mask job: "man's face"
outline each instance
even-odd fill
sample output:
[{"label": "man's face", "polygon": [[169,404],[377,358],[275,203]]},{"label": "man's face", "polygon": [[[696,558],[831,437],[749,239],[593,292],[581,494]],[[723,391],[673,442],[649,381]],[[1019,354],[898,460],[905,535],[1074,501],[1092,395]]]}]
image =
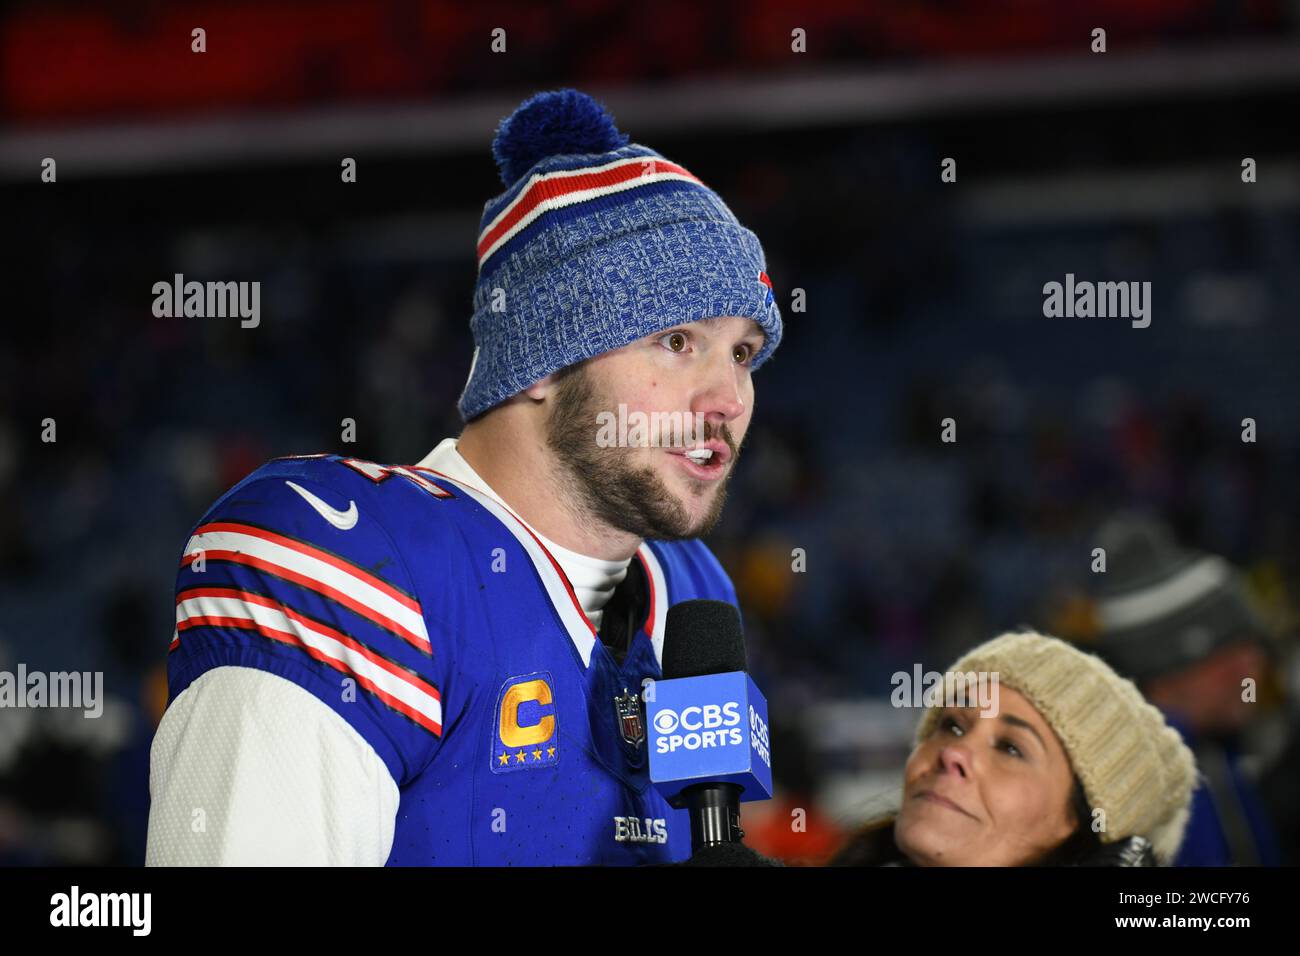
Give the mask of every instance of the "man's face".
[{"label": "man's face", "polygon": [[558,377],[553,408],[547,424],[547,443],[565,470],[582,506],[595,518],[640,538],[679,539],[705,535],[720,518],[730,477],[752,415],[754,392],[749,367],[763,343],[763,333],[754,321],[733,316],[678,325],[582,363]]},{"label": "man's face", "polygon": [[1198,735],[1209,737],[1231,736],[1243,730],[1257,715],[1257,704],[1243,693],[1243,682],[1246,677],[1262,684],[1270,679],[1270,661],[1263,647],[1255,639],[1245,637],[1214,651],[1201,660],[1170,673],[1150,679],[1143,684],[1144,695],[1157,706],[1184,719]]}]

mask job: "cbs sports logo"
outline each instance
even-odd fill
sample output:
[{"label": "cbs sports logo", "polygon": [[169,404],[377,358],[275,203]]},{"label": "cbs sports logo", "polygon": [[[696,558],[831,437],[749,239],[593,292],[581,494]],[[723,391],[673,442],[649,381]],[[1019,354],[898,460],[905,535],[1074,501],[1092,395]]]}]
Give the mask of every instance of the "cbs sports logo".
[{"label": "cbs sports logo", "polygon": [[669,708],[658,710],[652,723],[657,734],[656,751],[661,754],[672,753],[680,749],[697,750],[730,745],[741,745],[744,741],[739,704],[733,700],[722,705],[712,704],[685,707],[679,713]]}]

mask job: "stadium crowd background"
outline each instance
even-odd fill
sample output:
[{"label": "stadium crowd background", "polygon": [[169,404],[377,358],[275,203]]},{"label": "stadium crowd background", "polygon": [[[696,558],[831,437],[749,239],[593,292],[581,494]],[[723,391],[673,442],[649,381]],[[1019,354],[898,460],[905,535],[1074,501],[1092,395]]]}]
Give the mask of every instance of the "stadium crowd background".
[{"label": "stadium crowd background", "polygon": [[[1092,534],[1116,510],[1139,507],[1168,521],[1185,544],[1223,555],[1244,569],[1282,647],[1291,648],[1300,579],[1300,324],[1300,177],[1294,109],[1300,78],[1300,15],[1291,3],[1097,3],[1087,14],[1024,0],[991,15],[975,3],[655,4],[653,17],[616,4],[567,3],[544,15],[524,3],[471,11],[437,3],[276,3],[12,5],[0,18],[0,203],[8,235],[0,413],[0,669],[103,670],[112,701],[98,722],[0,708],[0,864],[138,863],[143,860],[149,740],[163,706],[174,572],[187,531],[217,495],[272,456],[335,450],[378,461],[414,462],[459,426],[454,407],[468,370],[473,247],[482,202],[500,189],[488,150],[494,122],[527,92],[572,84],[604,98],[621,127],[709,182],[761,238],[786,321],[785,344],[757,378],[757,413],[723,522],[710,540],[740,590],[755,678],[770,696],[782,806],[809,806],[817,819],[802,844],[765,844],[792,857],[819,858],[898,774],[916,714],[887,707],[893,672],[942,668],[966,647],[1022,622],[1086,642],[1096,626],[1088,595]],[[1066,276],[1152,282],[1153,323],[1043,317],[1041,285]],[[154,318],[150,287],[173,276],[262,281],[262,321]],[[1300,693],[1286,670],[1263,697],[1256,746],[1262,773]],[[355,148],[317,147],[295,122],[330,114],[379,117]],[[391,107],[431,109],[408,139]],[[191,26],[208,28],[206,60],[188,53]],[[1300,769],[1273,770],[1276,793],[1294,792]],[[37,182],[42,156],[59,157],[58,184]],[[1107,26],[1110,53],[1088,53],[1091,27]],[[487,53],[491,27],[508,28],[509,53]],[[808,30],[808,55],[789,53],[790,25]],[[358,183],[338,182],[342,155],[358,158]],[[1258,160],[1259,183],[1240,182],[1242,157]],[[940,160],[957,158],[958,182],[940,183]],[[958,442],[939,442],[942,418],[957,419]],[[1241,442],[1242,418],[1257,419],[1258,441]],[[342,419],[356,420],[356,444],[340,443]],[[220,149],[176,150],[209,134]],[[807,311],[790,309],[792,288],[805,290]],[[56,420],[57,442],[41,441],[43,420]],[[470,129],[442,143],[437,129]]]}]

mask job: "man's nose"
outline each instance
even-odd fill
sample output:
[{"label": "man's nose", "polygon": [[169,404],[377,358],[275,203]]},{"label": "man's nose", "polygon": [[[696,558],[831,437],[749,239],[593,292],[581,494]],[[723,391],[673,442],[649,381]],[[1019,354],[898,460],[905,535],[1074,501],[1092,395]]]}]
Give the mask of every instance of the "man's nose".
[{"label": "man's nose", "polygon": [[692,410],[704,414],[706,419],[716,424],[722,424],[735,420],[745,412],[745,398],[742,389],[742,380],[745,370],[733,361],[731,348],[711,349],[707,361],[701,363],[703,379]]}]

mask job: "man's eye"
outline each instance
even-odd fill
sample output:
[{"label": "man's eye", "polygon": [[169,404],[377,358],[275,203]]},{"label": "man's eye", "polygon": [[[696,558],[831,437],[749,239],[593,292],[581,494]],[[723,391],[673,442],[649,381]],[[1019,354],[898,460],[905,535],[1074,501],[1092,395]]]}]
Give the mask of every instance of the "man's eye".
[{"label": "man's eye", "polygon": [[660,338],[660,343],[670,351],[679,353],[685,350],[687,343],[687,338],[684,332],[671,332],[664,335]]},{"label": "man's eye", "polygon": [[746,365],[751,362],[756,352],[753,346],[747,343],[740,343],[735,348],[733,352],[733,358],[739,364]]},{"label": "man's eye", "polygon": [[961,727],[953,717],[949,716],[940,720],[940,729],[950,729],[956,731],[958,736],[961,736]]}]

